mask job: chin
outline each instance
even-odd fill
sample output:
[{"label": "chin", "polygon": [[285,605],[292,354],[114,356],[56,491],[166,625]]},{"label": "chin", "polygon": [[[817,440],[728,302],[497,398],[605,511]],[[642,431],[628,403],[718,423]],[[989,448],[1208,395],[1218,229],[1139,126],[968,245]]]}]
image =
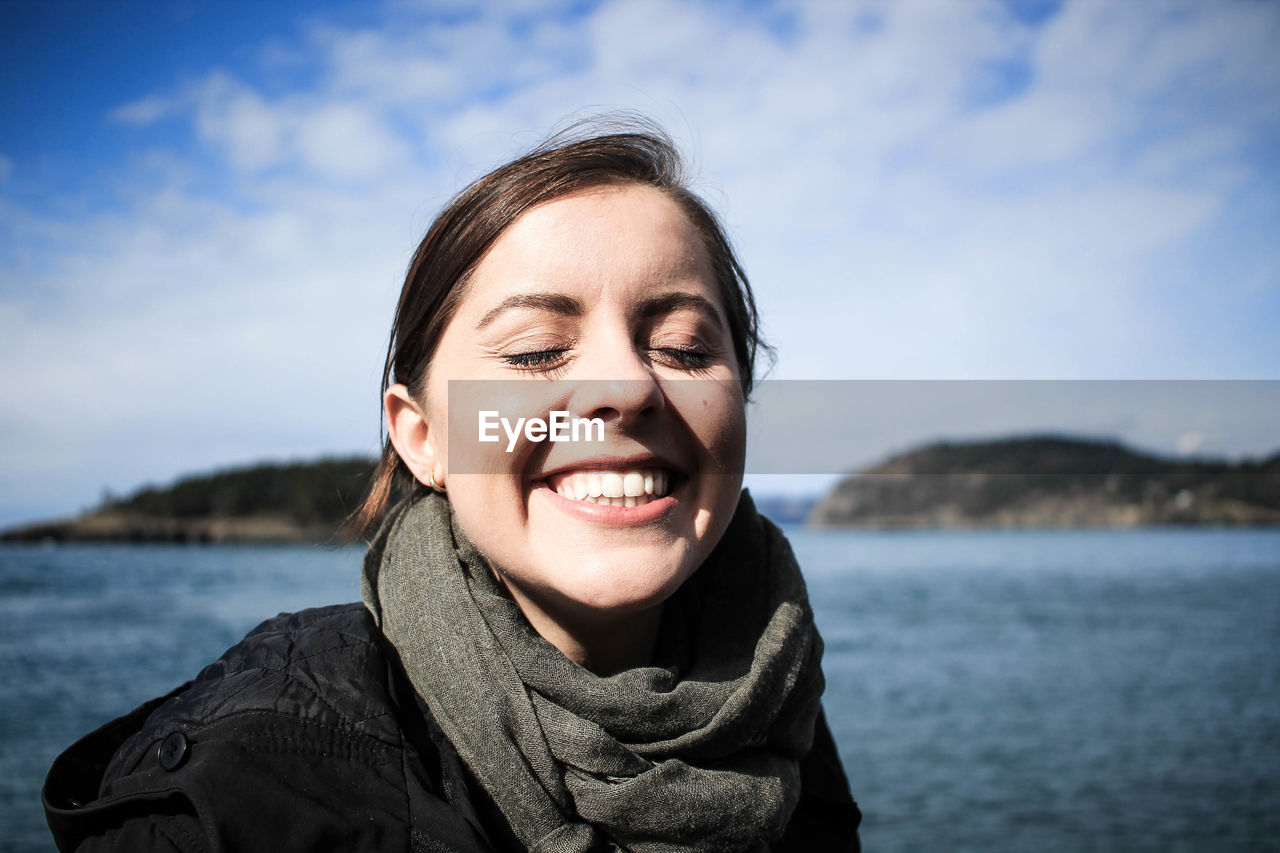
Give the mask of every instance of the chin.
[{"label": "chin", "polygon": [[[633,554],[618,554],[616,559],[606,559],[580,573],[570,588],[557,590],[580,608],[603,617],[616,617],[644,612],[662,604],[693,574],[693,568],[680,564],[655,565],[652,559],[647,562]],[[669,553],[663,556],[670,559]]]}]

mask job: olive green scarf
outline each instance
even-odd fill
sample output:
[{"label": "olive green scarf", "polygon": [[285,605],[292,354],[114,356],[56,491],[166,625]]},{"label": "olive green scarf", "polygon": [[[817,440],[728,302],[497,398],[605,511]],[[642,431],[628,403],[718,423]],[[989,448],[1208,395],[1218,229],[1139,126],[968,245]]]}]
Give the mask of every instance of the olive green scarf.
[{"label": "olive green scarf", "polygon": [[530,851],[553,853],[622,850],[645,852],[762,850],[782,833],[799,797],[798,761],[810,748],[822,687],[821,646],[798,567],[783,534],[758,513],[745,491],[730,527],[708,560],[666,604],[655,663],[602,678],[570,661],[535,632],[457,524],[446,499],[431,492],[408,500],[393,510],[371,544],[363,569],[363,600],[400,655],[410,679],[455,748]]}]

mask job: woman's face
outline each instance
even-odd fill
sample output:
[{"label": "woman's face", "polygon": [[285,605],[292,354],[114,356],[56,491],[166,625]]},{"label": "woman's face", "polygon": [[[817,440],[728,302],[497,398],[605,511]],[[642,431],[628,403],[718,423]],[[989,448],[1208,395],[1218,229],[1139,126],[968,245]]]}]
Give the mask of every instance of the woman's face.
[{"label": "woman's face", "polygon": [[[585,191],[532,208],[502,234],[479,264],[428,368],[425,405],[430,443],[443,468],[449,498],[465,531],[491,561],[521,605],[572,618],[639,613],[666,600],[704,561],[725,530],[738,501],[745,455],[745,411],[738,364],[709,258],[697,233],[674,201],[649,186],[623,185]],[[489,406],[510,420],[559,410],[605,422],[604,441],[518,441],[508,453],[509,435],[498,427],[498,442],[479,444],[475,409]],[[489,390],[489,403],[463,402]],[[450,452],[450,423],[457,434]],[[508,380],[487,383],[453,380]]]}]

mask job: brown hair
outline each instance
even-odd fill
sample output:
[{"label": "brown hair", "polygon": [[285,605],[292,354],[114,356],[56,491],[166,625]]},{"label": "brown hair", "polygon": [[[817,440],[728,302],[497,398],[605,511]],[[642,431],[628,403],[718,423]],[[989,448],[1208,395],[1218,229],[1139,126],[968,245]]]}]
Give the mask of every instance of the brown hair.
[{"label": "brown hair", "polygon": [[[526,211],[537,205],[588,188],[612,184],[639,184],[660,189],[679,205],[699,233],[713,265],[742,378],[744,395],[751,393],[757,352],[770,352],[759,331],[759,318],[749,283],[714,212],[686,184],[682,160],[671,139],[652,123],[629,117],[624,120],[581,122],[547,140],[529,153],[481,177],[453,198],[432,224],[412,257],[395,313],[382,378],[383,393],[391,384],[404,383],[415,397],[422,397],[428,367],[442,334],[464,296],[470,275],[494,241]],[[351,521],[354,536],[368,536],[375,530],[394,495],[414,489],[415,481],[387,438],[366,499]]]}]

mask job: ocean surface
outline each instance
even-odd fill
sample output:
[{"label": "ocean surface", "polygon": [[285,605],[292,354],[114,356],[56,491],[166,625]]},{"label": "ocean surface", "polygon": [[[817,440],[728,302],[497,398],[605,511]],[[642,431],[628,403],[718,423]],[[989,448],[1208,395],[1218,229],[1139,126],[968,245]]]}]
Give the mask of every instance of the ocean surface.
[{"label": "ocean surface", "polygon": [[[865,850],[1280,850],[1280,530],[1186,530],[886,533],[790,529],[826,643],[826,709],[854,791],[865,814],[862,835]],[[188,679],[261,620],[280,611],[357,599],[360,551],[300,547],[0,546],[0,851],[52,851],[37,792],[54,756],[87,731]]]}]

